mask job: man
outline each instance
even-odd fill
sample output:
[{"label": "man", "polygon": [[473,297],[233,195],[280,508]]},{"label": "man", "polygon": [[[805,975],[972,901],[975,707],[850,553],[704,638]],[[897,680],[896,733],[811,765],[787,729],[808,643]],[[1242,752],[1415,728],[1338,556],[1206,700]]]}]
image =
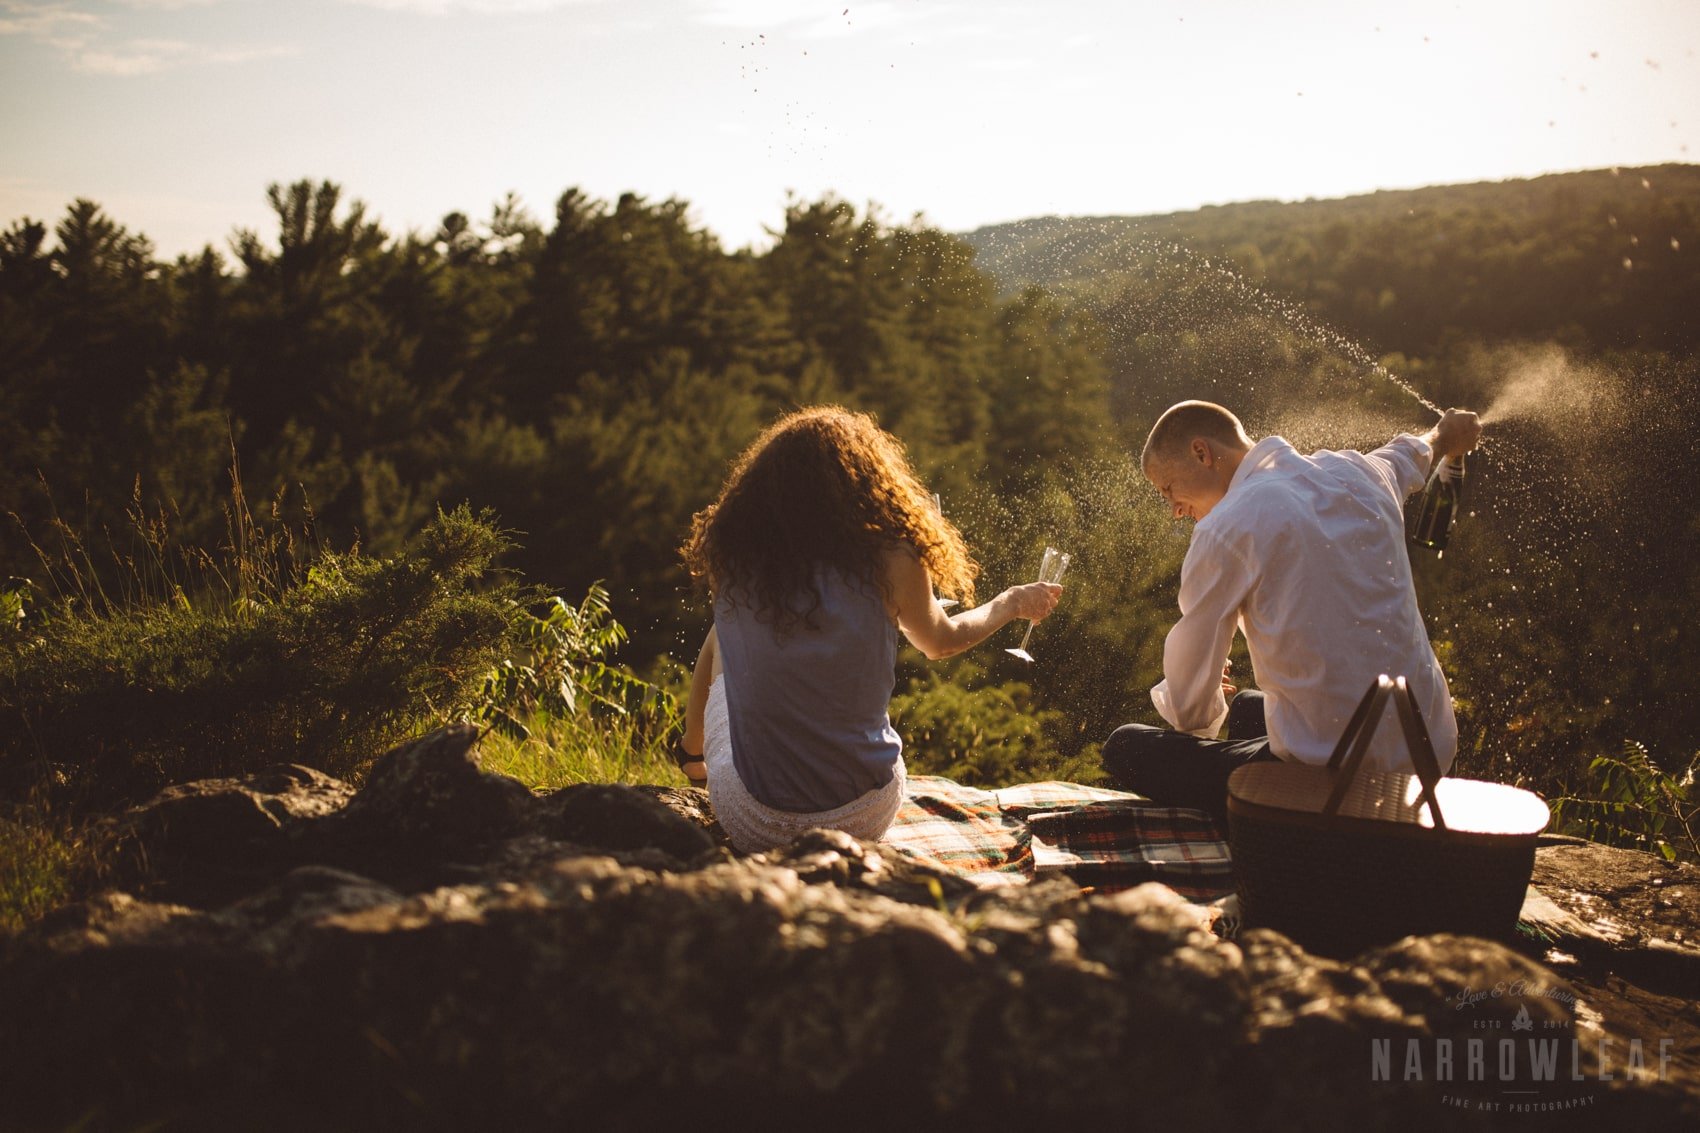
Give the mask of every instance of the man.
[{"label": "man", "polygon": [[[1180,582],[1180,618],[1165,640],[1164,679],[1151,692],[1153,703],[1174,731],[1131,724],[1117,730],[1101,749],[1104,766],[1121,785],[1163,803],[1206,810],[1225,824],[1227,777],[1244,762],[1276,758],[1324,764],[1365,691],[1378,674],[1404,675],[1413,689],[1443,772],[1456,753],[1457,727],[1449,691],[1421,621],[1404,540],[1403,499],[1423,484],[1437,460],[1471,451],[1482,431],[1475,413],[1451,409],[1422,437],[1404,433],[1373,453],[1321,451],[1304,457],[1280,436],[1252,442],[1233,413],[1216,404],[1189,400],[1169,408],[1153,427],[1140,460],[1142,470],[1178,517],[1196,522]],[[1245,635],[1261,696],[1244,692],[1228,705],[1227,657],[1236,627]],[[1401,729],[1383,723],[1365,755],[1368,768],[1411,770]],[[1228,739],[1213,739],[1227,721]]]}]

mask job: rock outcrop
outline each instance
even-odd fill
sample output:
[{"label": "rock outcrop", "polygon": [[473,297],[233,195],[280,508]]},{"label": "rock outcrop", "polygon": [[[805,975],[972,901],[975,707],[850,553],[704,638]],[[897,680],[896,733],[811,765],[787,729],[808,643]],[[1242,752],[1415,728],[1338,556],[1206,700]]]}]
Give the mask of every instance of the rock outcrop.
[{"label": "rock outcrop", "polygon": [[56,914],[0,950],[0,1063],[10,1121],[28,1129],[170,1120],[172,1128],[650,1129],[672,1119],[789,1128],[982,1122],[997,1127],[1083,1119],[1190,1129],[1493,1127],[1509,1111],[1636,1123],[1635,1128],[1695,1127],[1700,1118],[1700,1020],[1671,992],[1564,979],[1535,959],[1494,942],[1451,936],[1410,938],[1341,963],[1310,955],[1282,936],[1257,930],[1230,944],[1201,929],[1196,909],[1159,884],[1093,898],[1060,881],[987,891],[839,834],[814,831],[783,851],[739,859],[718,838],[700,792],[585,785],[541,797],[478,768],[471,729],[447,729],[383,757],[359,793],[302,767],[174,788],[113,826],[127,864],[122,887]]},{"label": "rock outcrop", "polygon": [[1533,882],[1566,915],[1555,924],[1556,942],[1593,966],[1610,968],[1651,984],[1685,990],[1691,998],[1700,997],[1700,868],[1647,854],[1631,853],[1578,839],[1552,838],[1537,856]]}]

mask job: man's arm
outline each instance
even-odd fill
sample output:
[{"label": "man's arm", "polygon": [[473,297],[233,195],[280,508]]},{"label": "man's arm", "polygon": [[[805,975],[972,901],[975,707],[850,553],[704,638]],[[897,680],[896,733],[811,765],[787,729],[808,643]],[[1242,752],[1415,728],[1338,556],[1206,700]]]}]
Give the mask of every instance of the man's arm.
[{"label": "man's arm", "polygon": [[1255,579],[1250,565],[1235,551],[1208,537],[1202,542],[1195,531],[1195,543],[1183,568],[1180,598],[1182,616],[1167,635],[1164,652],[1164,680],[1152,689],[1151,697],[1161,716],[1175,729],[1209,737],[1218,735],[1228,713],[1224,690],[1224,670],[1241,607]]}]

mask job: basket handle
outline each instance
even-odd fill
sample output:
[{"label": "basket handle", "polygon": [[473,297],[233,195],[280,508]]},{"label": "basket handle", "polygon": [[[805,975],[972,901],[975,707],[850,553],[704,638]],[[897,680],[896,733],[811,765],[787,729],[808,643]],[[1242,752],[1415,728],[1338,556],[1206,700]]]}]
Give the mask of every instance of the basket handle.
[{"label": "basket handle", "polygon": [[1414,768],[1422,787],[1421,798],[1426,801],[1437,830],[1444,831],[1446,827],[1438,802],[1436,788],[1442,776],[1438,761],[1414,694],[1405,676],[1397,677],[1395,698]]},{"label": "basket handle", "polygon": [[1446,830],[1435,788],[1441,777],[1437,759],[1414,696],[1405,677],[1392,678],[1382,673],[1371,685],[1364,695],[1331,754],[1327,767],[1335,773],[1333,786],[1322,811],[1323,817],[1331,817],[1337,812],[1359,768],[1380,720],[1387,698],[1393,695],[1421,788],[1420,800],[1426,803],[1437,830]]}]

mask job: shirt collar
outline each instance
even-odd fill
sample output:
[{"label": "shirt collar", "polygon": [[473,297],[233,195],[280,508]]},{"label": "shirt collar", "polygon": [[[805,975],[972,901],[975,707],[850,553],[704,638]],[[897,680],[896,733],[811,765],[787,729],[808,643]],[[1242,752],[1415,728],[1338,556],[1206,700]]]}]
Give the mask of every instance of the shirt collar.
[{"label": "shirt collar", "polygon": [[1249,449],[1230,480],[1229,491],[1240,485],[1245,479],[1259,471],[1272,465],[1285,454],[1295,452],[1294,448],[1286,439],[1279,436],[1269,436],[1259,441]]}]

